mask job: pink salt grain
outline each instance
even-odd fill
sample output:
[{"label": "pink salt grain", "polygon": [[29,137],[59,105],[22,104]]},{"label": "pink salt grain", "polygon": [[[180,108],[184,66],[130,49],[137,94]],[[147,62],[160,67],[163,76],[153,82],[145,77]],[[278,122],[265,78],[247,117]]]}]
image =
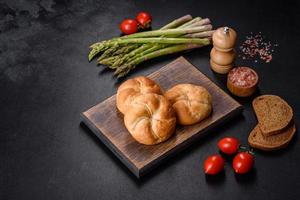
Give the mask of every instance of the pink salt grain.
[{"label": "pink salt grain", "polygon": [[235,86],[240,87],[249,87],[255,84],[257,80],[257,76],[250,68],[246,67],[236,67],[229,72],[228,77],[229,79]]},{"label": "pink salt grain", "polygon": [[254,36],[252,32],[251,32],[250,36],[246,36],[246,39],[240,47],[241,52],[243,52],[238,56],[240,57],[244,60],[249,59],[255,59],[255,61],[256,63],[258,58],[266,63],[272,62],[271,61],[273,57],[272,54],[274,51],[273,47],[279,46],[277,44],[273,45],[272,44],[270,41],[266,42],[260,32]]}]

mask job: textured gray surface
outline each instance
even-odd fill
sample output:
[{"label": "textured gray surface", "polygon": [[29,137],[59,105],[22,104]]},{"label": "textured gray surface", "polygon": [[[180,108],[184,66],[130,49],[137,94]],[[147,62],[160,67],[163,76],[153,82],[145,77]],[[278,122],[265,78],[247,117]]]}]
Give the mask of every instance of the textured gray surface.
[{"label": "textured gray surface", "polygon": [[[280,152],[269,154],[257,152],[255,170],[244,178],[235,176],[228,162],[224,175],[207,179],[202,172],[202,163],[207,155],[217,152],[216,145],[218,139],[226,135],[232,135],[240,138],[245,144],[249,132],[254,126],[256,122],[250,106],[251,99],[239,100],[245,107],[243,117],[237,118],[194,145],[139,181],[99,142],[86,127],[80,125],[80,112],[114,94],[118,83],[110,73],[92,63],[87,62],[88,45],[95,41],[110,38],[119,34],[118,25],[123,18],[132,17],[140,10],[148,10],[154,17],[153,27],[157,28],[177,17],[189,13],[195,16],[210,17],[215,27],[229,25],[235,28],[239,34],[239,43],[251,32],[261,32],[274,42],[279,44],[274,55],[274,59],[270,64],[256,63],[249,61],[237,60],[238,64],[254,66],[262,79],[260,83],[260,92],[264,94],[270,93],[282,96],[294,107],[296,124],[299,125],[300,100],[299,91],[299,69],[300,23],[299,2],[236,1],[231,3],[211,1],[88,1],[15,1],[1,0],[0,5],[0,106],[1,113],[0,130],[0,199],[180,199],[299,199],[299,179],[300,149],[297,137],[288,148]],[[224,77],[214,75],[209,68],[209,48],[205,48],[182,54],[221,87],[225,90]],[[141,65],[129,77],[149,74],[179,56],[175,55],[154,60]]]}]

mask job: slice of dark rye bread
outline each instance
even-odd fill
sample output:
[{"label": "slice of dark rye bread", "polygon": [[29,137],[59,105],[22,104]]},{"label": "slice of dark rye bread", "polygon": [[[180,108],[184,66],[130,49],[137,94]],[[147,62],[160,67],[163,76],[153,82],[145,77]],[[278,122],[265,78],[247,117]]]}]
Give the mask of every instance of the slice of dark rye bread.
[{"label": "slice of dark rye bread", "polygon": [[286,147],[291,140],[294,135],[296,131],[296,128],[294,122],[291,122],[286,128],[278,133],[278,134],[265,137],[262,133],[259,127],[259,125],[256,125],[255,127],[251,132],[248,138],[248,142],[251,147],[259,149],[266,151],[278,150],[279,149]]},{"label": "slice of dark rye bread", "polygon": [[254,110],[258,120],[258,124],[260,129],[265,136],[268,136],[279,133],[282,130],[289,125],[293,117],[293,111],[286,101],[279,97],[274,95],[263,95],[254,99],[252,103]]}]

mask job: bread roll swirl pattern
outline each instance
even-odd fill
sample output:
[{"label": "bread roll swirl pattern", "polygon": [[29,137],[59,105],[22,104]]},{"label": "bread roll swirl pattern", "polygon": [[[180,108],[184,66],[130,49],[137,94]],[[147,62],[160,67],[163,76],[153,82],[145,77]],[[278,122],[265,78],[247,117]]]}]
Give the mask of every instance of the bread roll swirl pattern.
[{"label": "bread roll swirl pattern", "polygon": [[189,125],[194,124],[202,120],[207,117],[211,113],[212,109],[211,101],[212,101],[211,95],[209,93],[205,88],[200,86],[189,84],[180,84],[173,87],[166,92],[165,96],[172,104],[177,116],[177,120],[179,124],[184,125]]},{"label": "bread roll swirl pattern", "polygon": [[137,97],[131,102],[131,106],[126,111],[124,117],[124,123],[126,127],[132,136],[140,143],[147,145],[151,145],[159,143],[164,141],[168,139],[174,132],[176,124],[176,118],[175,113],[171,105],[165,97],[160,95],[154,94],[145,94]]},{"label": "bread roll swirl pattern", "polygon": [[126,110],[127,110],[134,98],[142,94],[154,93],[157,94],[162,94],[161,90],[158,84],[157,84],[152,80],[148,78],[143,76],[139,76],[139,77],[134,78],[126,81],[120,85],[118,89],[116,98],[117,100],[117,107],[120,112],[124,114]]}]

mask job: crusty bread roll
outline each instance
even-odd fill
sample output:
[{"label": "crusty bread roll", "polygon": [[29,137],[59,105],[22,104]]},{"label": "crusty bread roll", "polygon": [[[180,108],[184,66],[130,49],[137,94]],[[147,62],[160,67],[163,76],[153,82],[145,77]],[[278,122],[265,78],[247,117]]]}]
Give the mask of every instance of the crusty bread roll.
[{"label": "crusty bread roll", "polygon": [[148,78],[143,76],[140,76],[135,78],[126,81],[119,86],[117,93],[116,99],[117,103],[117,107],[120,112],[124,114],[125,112],[128,108],[133,99],[137,96],[142,94],[153,93],[158,94],[162,94],[161,90],[159,85],[157,84],[152,80]]},{"label": "crusty bread roll", "polygon": [[176,116],[174,111],[170,103],[165,97],[161,95],[153,94],[149,93],[149,94],[140,95],[133,99],[130,106],[126,111],[124,115],[124,122],[126,127],[135,140],[142,144],[149,145],[157,144],[166,140],[174,133],[176,124]]},{"label": "crusty bread roll", "polygon": [[207,90],[203,87],[191,84],[178,84],[167,91],[164,96],[171,102],[176,113],[177,117],[177,122],[182,125],[191,125],[196,123],[200,121],[209,116],[212,110],[212,100],[211,96]]}]

